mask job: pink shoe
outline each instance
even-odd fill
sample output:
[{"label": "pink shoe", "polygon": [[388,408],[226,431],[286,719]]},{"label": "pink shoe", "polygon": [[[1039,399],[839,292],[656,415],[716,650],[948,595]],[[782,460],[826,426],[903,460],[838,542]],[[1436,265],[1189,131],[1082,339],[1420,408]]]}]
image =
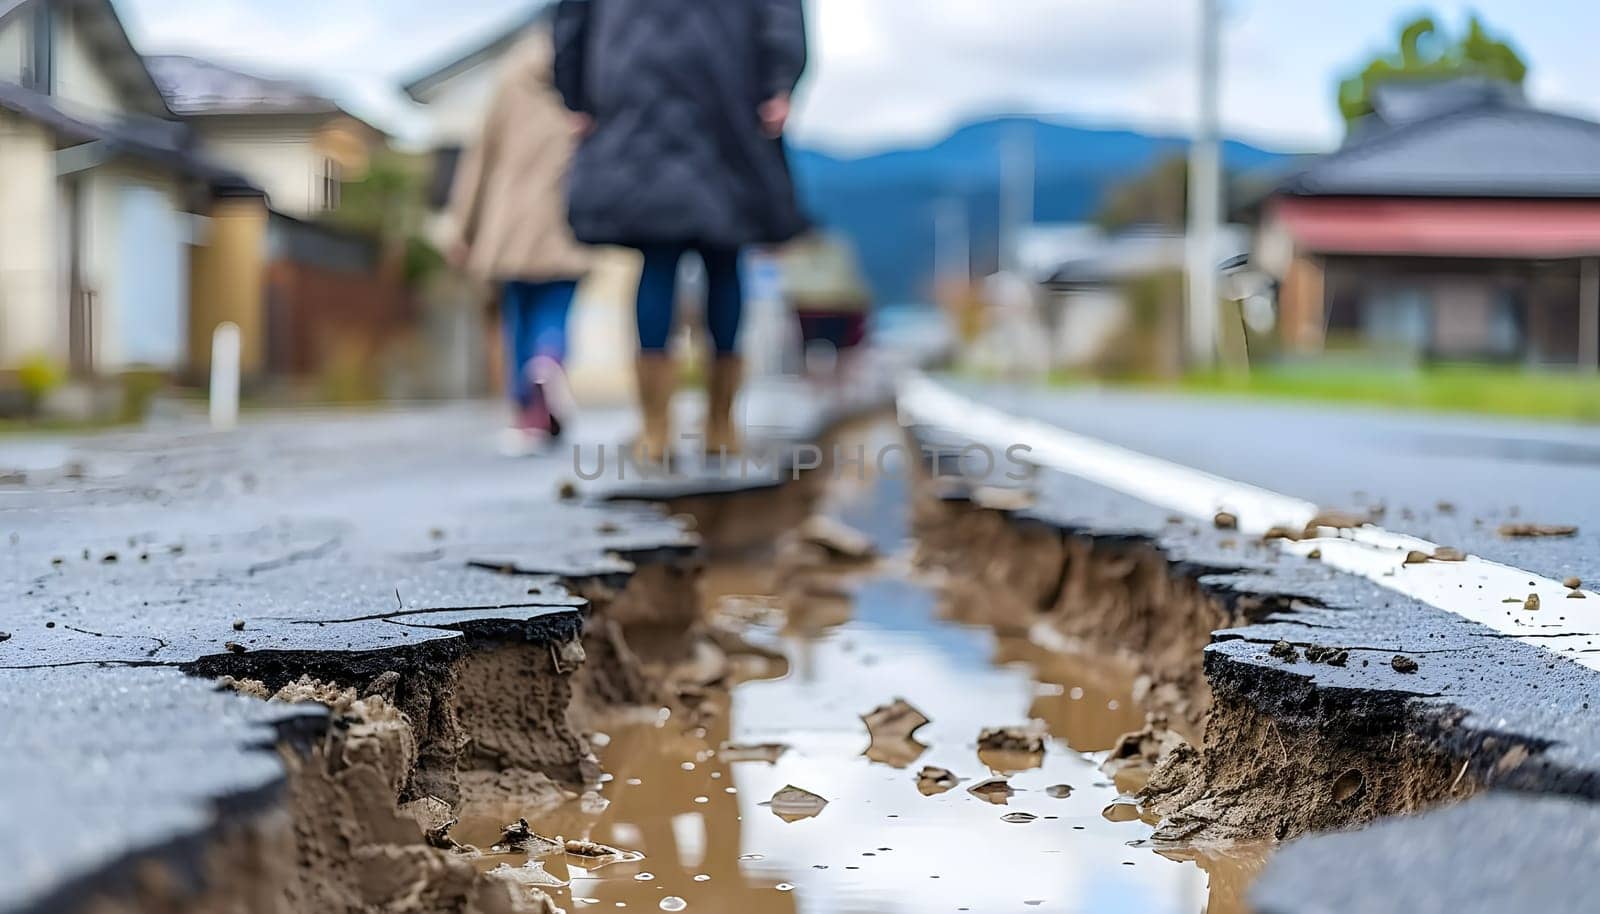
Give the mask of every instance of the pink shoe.
[{"label": "pink shoe", "polygon": [[501,431],[499,450],[504,456],[521,457],[536,455],[546,450],[553,436],[551,427],[553,419],[541,400],[537,399],[519,411],[512,426]]},{"label": "pink shoe", "polygon": [[543,398],[536,395],[530,403],[520,411],[517,420],[517,427],[527,432],[547,436],[551,435],[553,418]]},{"label": "pink shoe", "polygon": [[540,393],[548,423],[546,427],[551,437],[559,437],[562,433],[563,425],[572,421],[578,410],[564,369],[560,362],[549,356],[540,355],[530,361],[527,370],[529,379]]}]

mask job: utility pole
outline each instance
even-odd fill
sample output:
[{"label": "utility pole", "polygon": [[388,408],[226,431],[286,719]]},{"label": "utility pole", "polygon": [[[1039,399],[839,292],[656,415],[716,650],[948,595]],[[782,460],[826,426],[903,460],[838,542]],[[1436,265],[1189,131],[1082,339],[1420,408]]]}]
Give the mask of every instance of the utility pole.
[{"label": "utility pole", "polygon": [[1580,370],[1590,373],[1600,372],[1600,258],[1590,257],[1582,260],[1580,264],[1580,291],[1578,333],[1578,361]]},{"label": "utility pole", "polygon": [[1214,364],[1217,352],[1219,314],[1216,254],[1216,241],[1221,213],[1221,167],[1219,143],[1220,0],[1200,0],[1198,121],[1189,154],[1186,272],[1186,334],[1191,367],[1208,368]]}]

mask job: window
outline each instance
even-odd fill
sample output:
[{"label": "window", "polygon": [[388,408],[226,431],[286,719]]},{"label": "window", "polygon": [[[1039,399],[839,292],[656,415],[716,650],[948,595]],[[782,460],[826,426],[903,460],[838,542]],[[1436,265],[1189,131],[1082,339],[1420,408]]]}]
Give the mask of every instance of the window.
[{"label": "window", "polygon": [[320,178],[320,186],[319,205],[322,210],[329,211],[337,209],[340,203],[342,176],[342,170],[340,164],[332,158],[323,158],[322,171]]}]

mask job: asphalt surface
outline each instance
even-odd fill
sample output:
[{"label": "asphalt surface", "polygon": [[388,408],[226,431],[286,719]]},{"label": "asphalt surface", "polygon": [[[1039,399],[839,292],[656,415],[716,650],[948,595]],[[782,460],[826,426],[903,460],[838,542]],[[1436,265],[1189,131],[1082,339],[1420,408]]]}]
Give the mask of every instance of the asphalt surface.
[{"label": "asphalt surface", "polygon": [[77,440],[32,442],[17,450],[29,465],[0,490],[0,577],[8,595],[0,631],[0,711],[8,736],[0,745],[0,804],[14,825],[0,832],[0,858],[17,877],[0,880],[0,910],[61,910],[91,887],[115,887],[129,859],[154,854],[188,872],[221,819],[276,804],[285,775],[272,747],[297,729],[322,727],[320,706],[284,707],[224,692],[182,671],[218,658],[352,658],[458,639],[474,625],[511,623],[567,638],[576,630],[580,604],[552,577],[511,576],[469,566],[470,561],[517,564],[552,575],[626,574],[628,553],[695,546],[693,537],[655,511],[556,500],[565,468],[559,457],[513,462],[493,457],[493,415],[476,410],[436,409],[358,416],[300,414],[268,418],[224,436],[178,427]]},{"label": "asphalt surface", "polygon": [[[1492,441],[1527,440],[1537,431],[1545,441],[1566,441],[1566,455],[1589,440],[1600,446],[1600,430],[1374,412],[1111,393],[984,389],[976,393],[988,405],[1139,451],[1333,507],[1387,504],[1383,525],[1547,575],[1600,573],[1600,464],[1565,463],[1541,472],[1489,456]],[[1467,710],[1468,716],[1450,738],[1469,741],[1490,734],[1508,735],[1548,749],[1524,765],[1512,779],[1515,784],[1600,796],[1600,674],[1536,646],[1359,578],[1202,523],[1171,524],[1169,512],[1048,469],[1039,474],[1040,501],[1032,512],[1055,524],[1150,537],[1175,560],[1202,568],[1241,569],[1207,581],[1221,589],[1300,598],[1295,610],[1218,636],[1208,670],[1222,659],[1306,677],[1317,687],[1356,688],[1415,696],[1422,707]],[[1579,524],[1580,538],[1512,541],[1495,533],[1495,522],[1516,505],[1528,520]],[[1264,654],[1279,639],[1349,648],[1353,661],[1344,668],[1304,662],[1288,666]],[[1415,446],[1447,435],[1480,442],[1451,457]],[[1417,673],[1399,674],[1388,662],[1398,652],[1418,661]],[[1440,501],[1454,503],[1453,514],[1438,513]]]},{"label": "asphalt surface", "polygon": [[[1433,414],[1318,404],[1266,403],[1248,400],[1070,388],[1037,390],[955,383],[951,386],[1005,412],[1041,419],[1069,430],[1178,463],[1341,510],[1386,506],[1381,525],[1560,580],[1570,575],[1600,583],[1600,427]],[[1577,537],[1545,540],[1507,539],[1496,532],[1504,521],[1578,525]]]},{"label": "asphalt surface", "polygon": [[327,717],[321,705],[279,705],[247,698],[166,667],[122,668],[87,671],[77,668],[0,670],[0,720],[5,720],[0,756],[0,797],[8,825],[0,839],[0,857],[6,861],[6,878],[0,881],[0,911],[71,911],[95,889],[114,893],[132,877],[131,860],[157,858],[175,862],[174,873],[188,873],[222,818],[246,816],[276,807],[285,776],[276,754],[265,750],[296,729],[320,731]]},{"label": "asphalt surface", "polygon": [[[1028,484],[1039,497],[1018,517],[1102,538],[1148,540],[1223,600],[1246,594],[1273,597],[1284,609],[1246,627],[1217,633],[1207,650],[1206,671],[1213,683],[1252,683],[1250,693],[1270,714],[1305,715],[1312,691],[1378,707],[1403,707],[1435,743],[1468,763],[1492,788],[1489,799],[1376,827],[1356,835],[1311,836],[1271,861],[1252,897],[1263,912],[1580,910],[1594,862],[1597,814],[1589,801],[1600,798],[1600,674],[1552,652],[1355,576],[1207,524],[1172,519],[1168,511],[1060,472],[1041,468]],[[956,382],[949,387],[988,406],[1198,469],[1335,508],[1387,507],[1381,525],[1548,576],[1600,579],[1600,430],[1554,425],[1108,392],[1021,390]],[[1347,666],[1277,660],[1267,650],[1279,640],[1349,649]],[[1495,532],[1501,520],[1578,524],[1578,538],[1512,541]],[[1492,769],[1511,744],[1524,744],[1534,755],[1510,771]],[[945,430],[923,432],[934,442],[959,443],[959,418]],[[1415,673],[1401,673],[1389,663],[1397,653],[1417,661]],[[1559,886],[1546,878],[1562,868],[1571,875]],[[1483,890],[1491,874],[1501,880],[1494,891]],[[1543,799],[1550,792],[1579,800]]]},{"label": "asphalt surface", "polygon": [[[321,706],[278,706],[218,690],[212,682],[185,674],[235,660],[350,663],[458,640],[475,627],[519,626],[529,637],[572,637],[583,605],[562,586],[562,579],[623,578],[640,559],[698,549],[697,536],[655,506],[616,500],[616,484],[582,481],[573,450],[615,449],[632,435],[627,411],[591,413],[574,426],[570,445],[534,459],[512,460],[495,455],[498,410],[458,406],[256,416],[235,432],[217,434],[183,423],[84,438],[0,439],[0,579],[7,595],[0,623],[0,801],[9,826],[0,830],[0,911],[60,911],[93,889],[115,888],[137,858],[166,858],[178,873],[192,873],[220,821],[279,803],[285,774],[272,747],[325,726]],[[747,398],[756,438],[801,439],[834,415],[801,390],[757,384]],[[711,486],[704,480],[676,489],[687,495]]]},{"label": "asphalt surface", "polygon": [[1421,817],[1401,818],[1379,823],[1360,832],[1316,837],[1279,850],[1249,897],[1256,914],[1344,914],[1348,912],[1390,912],[1410,914],[1450,914],[1524,911],[1574,912],[1594,910],[1593,874],[1600,869],[1600,807],[1564,799],[1490,795]]}]

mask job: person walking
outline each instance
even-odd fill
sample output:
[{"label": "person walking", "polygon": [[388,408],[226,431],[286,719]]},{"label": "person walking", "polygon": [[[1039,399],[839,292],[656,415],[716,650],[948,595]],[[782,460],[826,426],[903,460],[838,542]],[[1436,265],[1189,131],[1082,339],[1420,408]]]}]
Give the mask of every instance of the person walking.
[{"label": "person walking", "polygon": [[579,134],[553,85],[554,49],[550,27],[532,26],[509,52],[477,144],[467,151],[453,185],[449,210],[456,235],[450,258],[456,266],[499,287],[507,391],[515,411],[513,424],[505,431],[501,450],[512,455],[533,453],[561,432],[561,420],[569,417],[572,402],[562,367],[567,351],[567,321],[578,283],[590,266],[590,252],[575,240],[567,220],[563,184]]},{"label": "person walking", "polygon": [[807,226],[796,198],[782,139],[792,94],[806,64],[807,48],[801,0],[561,0],[555,13],[556,84],[584,137],[569,172],[568,213],[577,238],[586,243],[619,245],[640,250],[644,260],[636,300],[640,349],[636,369],[643,426],[635,456],[655,464],[667,460],[673,450],[668,415],[677,372],[666,350],[672,325],[678,263],[691,250],[704,262],[707,283],[706,322],[715,354],[708,371],[708,406],[704,442],[708,454],[737,452],[739,444],[731,413],[743,372],[736,345],[743,304],[739,260],[742,247],[787,242]]}]

